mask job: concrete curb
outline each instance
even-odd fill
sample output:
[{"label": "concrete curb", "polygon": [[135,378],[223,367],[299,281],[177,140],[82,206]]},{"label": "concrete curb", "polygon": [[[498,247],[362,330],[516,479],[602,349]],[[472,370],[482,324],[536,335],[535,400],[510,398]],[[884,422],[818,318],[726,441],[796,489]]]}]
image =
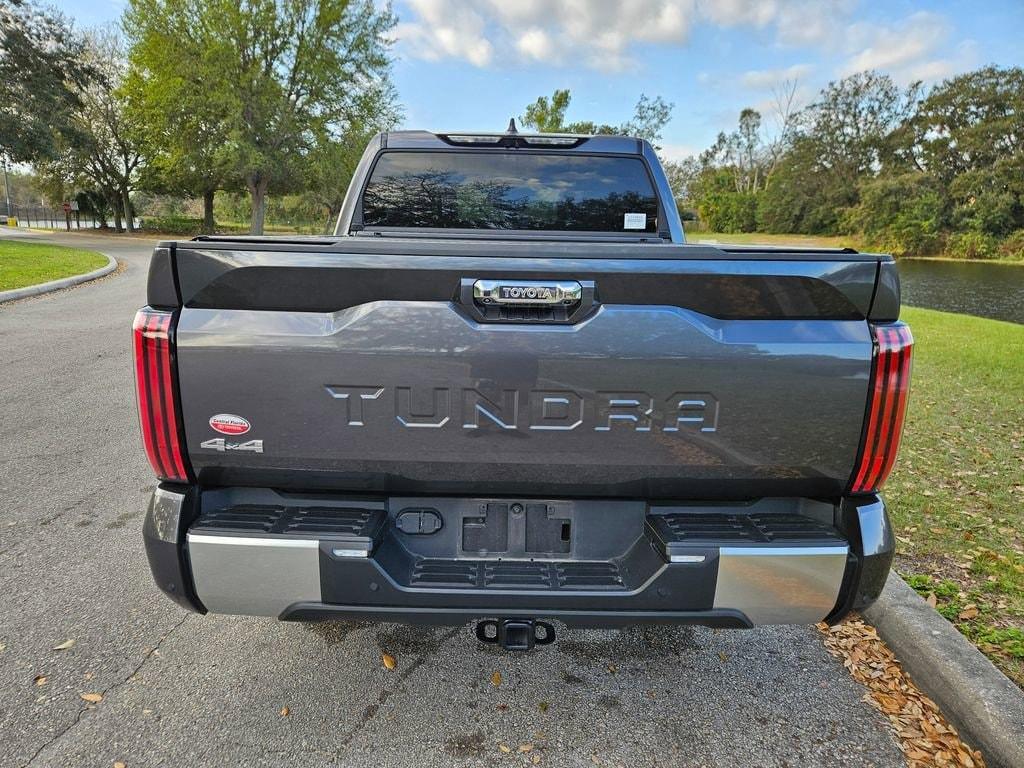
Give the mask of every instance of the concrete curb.
[{"label": "concrete curb", "polygon": [[892,572],[878,601],[863,612],[895,654],[913,679],[939,706],[971,746],[981,750],[990,768],[1012,768],[1024,765],[1024,692],[998,670],[981,652],[898,576]]},{"label": "concrete curb", "polygon": [[112,256],[105,255],[108,261],[106,265],[91,272],[86,273],[31,286],[0,292],[0,304],[7,302],[51,292],[75,286],[105,276],[117,269],[117,261]]}]

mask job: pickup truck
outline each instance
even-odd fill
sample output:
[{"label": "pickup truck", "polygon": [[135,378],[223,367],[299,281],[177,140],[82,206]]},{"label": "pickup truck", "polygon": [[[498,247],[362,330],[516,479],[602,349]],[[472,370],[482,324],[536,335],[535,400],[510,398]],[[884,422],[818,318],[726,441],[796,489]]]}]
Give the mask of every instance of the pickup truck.
[{"label": "pickup truck", "polygon": [[628,137],[404,132],[377,135],[357,167],[333,237],[205,236],[157,245],[148,275],[148,303],[134,320],[134,358],[143,445],[159,481],[144,522],[144,541],[156,584],[190,611],[269,616],[292,621],[349,619],[475,625],[480,640],[519,650],[553,641],[556,625],[612,627],[659,621],[736,628],[775,623],[835,622],[878,597],[893,557],[894,541],[880,489],[894,464],[907,402],[913,338],[900,319],[899,281],[893,257],[847,250],[688,244],[667,180],[650,143]]}]

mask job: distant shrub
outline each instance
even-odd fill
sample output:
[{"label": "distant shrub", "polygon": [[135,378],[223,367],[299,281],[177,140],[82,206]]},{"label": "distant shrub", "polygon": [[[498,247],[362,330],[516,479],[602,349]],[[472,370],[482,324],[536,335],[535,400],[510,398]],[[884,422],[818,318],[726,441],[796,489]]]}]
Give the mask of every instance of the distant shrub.
[{"label": "distant shrub", "polygon": [[934,254],[940,249],[943,206],[941,197],[924,174],[909,173],[895,176],[882,176],[859,184],[860,203],[844,210],[841,224],[850,231],[861,232],[873,246],[890,252],[897,256],[917,256]]},{"label": "distant shrub", "polygon": [[202,219],[182,216],[146,216],[141,219],[141,229],[152,230],[174,235],[195,235],[201,232],[202,226]]},{"label": "distant shrub", "polygon": [[698,208],[700,220],[709,230],[717,232],[754,232],[757,227],[757,195],[753,193],[746,193],[731,191],[715,191],[706,195]]},{"label": "distant shrub", "polygon": [[991,236],[980,232],[970,231],[949,235],[946,246],[946,254],[952,258],[967,259],[993,259],[999,256],[997,240]]},{"label": "distant shrub", "polygon": [[1024,260],[1024,229],[1019,229],[1012,233],[999,244],[998,250],[1001,257],[1011,259]]}]

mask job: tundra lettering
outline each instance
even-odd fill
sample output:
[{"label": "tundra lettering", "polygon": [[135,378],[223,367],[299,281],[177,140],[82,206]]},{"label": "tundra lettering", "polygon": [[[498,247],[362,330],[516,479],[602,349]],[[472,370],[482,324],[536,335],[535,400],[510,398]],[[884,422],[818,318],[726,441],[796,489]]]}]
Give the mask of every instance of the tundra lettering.
[{"label": "tundra lettering", "polygon": [[[661,402],[645,392],[598,392],[588,399],[573,391],[538,390],[521,393],[517,390],[503,389],[497,401],[472,388],[463,388],[462,393],[462,418],[459,422],[464,429],[479,429],[482,416],[502,429],[556,430],[570,431],[584,424],[586,418],[595,419],[594,431],[607,432],[618,426],[640,432],[651,432],[653,423],[662,432],[677,432],[681,429],[692,429],[702,432],[716,432],[719,413],[718,400],[710,393],[676,393]],[[395,387],[394,418],[404,427],[441,427],[452,422],[450,418],[451,389],[442,387],[420,390],[413,387]],[[334,398],[347,403],[346,422],[348,426],[366,426],[368,401],[382,400],[387,387],[353,387],[342,385],[329,385],[324,389]],[[527,420],[520,424],[520,401],[526,402]]]}]

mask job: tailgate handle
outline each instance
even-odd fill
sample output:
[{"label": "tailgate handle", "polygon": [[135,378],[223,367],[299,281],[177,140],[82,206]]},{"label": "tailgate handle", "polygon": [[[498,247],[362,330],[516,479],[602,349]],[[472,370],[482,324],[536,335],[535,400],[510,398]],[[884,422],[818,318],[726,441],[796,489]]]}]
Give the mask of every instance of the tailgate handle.
[{"label": "tailgate handle", "polygon": [[483,278],[461,278],[457,300],[465,312],[478,322],[488,323],[567,324],[575,323],[591,315],[598,305],[594,280],[535,279],[531,280]]},{"label": "tailgate handle", "polygon": [[482,304],[525,306],[571,305],[582,301],[583,287],[578,281],[510,280],[499,280],[479,279],[473,283],[473,300]]}]

